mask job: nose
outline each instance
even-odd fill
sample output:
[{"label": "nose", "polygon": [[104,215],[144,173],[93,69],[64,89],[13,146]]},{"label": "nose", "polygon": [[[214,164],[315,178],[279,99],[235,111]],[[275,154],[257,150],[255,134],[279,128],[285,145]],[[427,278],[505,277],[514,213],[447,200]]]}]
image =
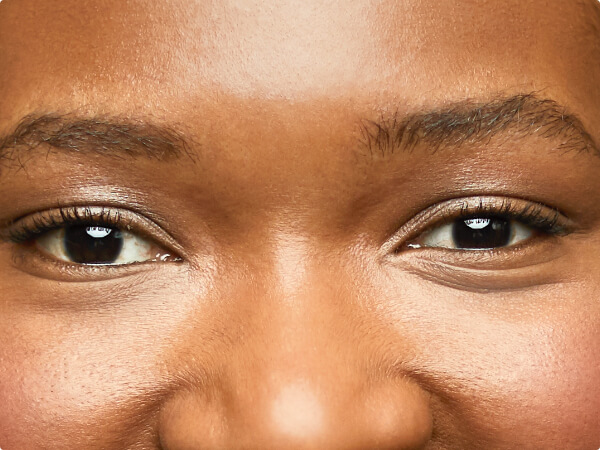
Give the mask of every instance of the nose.
[{"label": "nose", "polygon": [[[362,311],[330,277],[320,280],[310,279],[303,285],[286,280],[286,290],[253,293],[251,301],[247,291],[240,297],[247,300],[234,305],[242,319],[228,320],[226,329],[219,332],[220,337],[229,333],[228,344],[211,353],[203,342],[190,335],[185,354],[210,354],[195,371],[202,376],[191,377],[176,390],[162,407],[159,420],[160,443],[163,450],[232,449],[419,449],[428,445],[432,431],[432,417],[428,393],[408,375],[392,370],[384,362],[385,342],[376,338],[376,327],[368,324],[361,317]],[[194,365],[187,358],[186,373],[194,372]],[[352,284],[342,280],[341,285],[348,286]]]},{"label": "nose", "polygon": [[419,449],[425,447],[431,436],[432,422],[428,393],[408,377],[379,373],[361,358],[367,347],[353,343],[349,346],[358,353],[358,357],[331,339],[319,342],[312,339],[279,340],[272,337],[269,342],[251,343],[228,357],[229,361],[206,380],[187,383],[175,393],[163,406],[160,417],[160,442],[163,450],[228,449]]},{"label": "nose", "polygon": [[263,379],[261,383],[249,383],[237,392],[229,392],[225,395],[187,392],[172,401],[162,413],[161,446],[165,450],[221,449],[423,449],[430,438],[432,426],[427,397],[415,386],[402,382],[374,386],[368,383],[349,386],[342,380],[325,385],[320,380],[303,378],[299,373],[284,379]]}]

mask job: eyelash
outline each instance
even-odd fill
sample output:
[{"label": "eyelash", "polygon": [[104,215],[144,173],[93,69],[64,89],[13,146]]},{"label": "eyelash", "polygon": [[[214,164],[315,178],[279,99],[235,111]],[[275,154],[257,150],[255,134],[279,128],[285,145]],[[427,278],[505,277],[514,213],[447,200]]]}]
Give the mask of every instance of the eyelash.
[{"label": "eyelash", "polygon": [[[457,221],[485,217],[491,217],[518,222],[532,228],[535,232],[553,236],[567,235],[572,231],[573,225],[570,220],[559,211],[539,203],[526,200],[492,197],[475,197],[451,200],[432,206],[411,219],[393,241],[398,242],[393,253],[397,253],[418,248],[418,246],[411,247],[411,243],[420,236],[429,231],[443,225]],[[505,250],[510,247],[496,249]],[[452,251],[461,251],[459,248]]]},{"label": "eyelash", "polygon": [[57,209],[37,213],[14,222],[9,227],[5,234],[5,240],[18,244],[22,244],[33,240],[50,231],[65,227],[74,226],[94,226],[114,228],[125,230],[135,230],[145,236],[147,234],[135,228],[133,218],[125,219],[123,214],[118,210],[111,209],[103,207],[96,208],[90,207],[62,207]]}]

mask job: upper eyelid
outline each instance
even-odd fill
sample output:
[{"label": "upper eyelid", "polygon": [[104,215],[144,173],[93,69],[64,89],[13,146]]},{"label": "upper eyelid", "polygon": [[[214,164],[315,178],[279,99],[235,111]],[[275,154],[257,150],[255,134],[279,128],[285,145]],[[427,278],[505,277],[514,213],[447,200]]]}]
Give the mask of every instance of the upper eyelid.
[{"label": "upper eyelid", "polygon": [[[444,224],[463,216],[471,214],[475,215],[479,214],[516,216],[537,211],[537,215],[553,215],[555,223],[553,224],[554,229],[549,232],[557,234],[574,232],[575,225],[571,220],[558,210],[535,201],[521,199],[502,196],[472,196],[470,197],[452,199],[437,203],[423,210],[409,220],[389,239],[383,245],[380,250],[380,256],[385,257],[427,230]],[[529,226],[537,226],[534,222],[533,216]],[[540,229],[542,220],[538,217]]]}]

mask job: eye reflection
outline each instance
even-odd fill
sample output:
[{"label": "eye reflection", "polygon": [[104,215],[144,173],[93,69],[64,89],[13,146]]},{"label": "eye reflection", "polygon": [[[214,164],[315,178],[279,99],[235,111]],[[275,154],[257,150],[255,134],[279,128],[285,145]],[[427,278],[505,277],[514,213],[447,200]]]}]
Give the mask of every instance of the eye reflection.
[{"label": "eye reflection", "polygon": [[526,240],[532,236],[532,228],[517,221],[495,216],[479,216],[481,217],[461,218],[434,228],[424,234],[421,240],[409,246],[413,248],[426,247],[432,247],[467,250],[486,250],[511,246]]},{"label": "eye reflection", "polygon": [[171,256],[164,253],[152,242],[130,232],[111,227],[99,226],[74,225],[62,227],[45,233],[35,241],[37,247],[49,255],[66,262],[84,265],[122,265],[155,260],[165,261]]},{"label": "eye reflection", "polygon": [[64,240],[63,244],[67,255],[71,261],[80,264],[113,264],[118,258],[123,248],[124,237],[122,232],[116,229],[101,227],[72,226],[65,229],[64,234]]}]

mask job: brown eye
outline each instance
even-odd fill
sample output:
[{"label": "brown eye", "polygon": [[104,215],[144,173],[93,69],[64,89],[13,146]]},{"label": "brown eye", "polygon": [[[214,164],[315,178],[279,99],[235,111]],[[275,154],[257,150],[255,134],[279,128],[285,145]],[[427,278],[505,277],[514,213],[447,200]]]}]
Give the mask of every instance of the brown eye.
[{"label": "brown eye", "polygon": [[432,247],[467,250],[486,250],[511,246],[530,238],[532,234],[531,228],[517,221],[501,217],[487,216],[479,216],[481,217],[461,218],[434,228],[426,232],[412,247]]},{"label": "brown eye", "polygon": [[466,249],[488,249],[508,246],[515,228],[511,221],[501,218],[492,218],[475,218],[455,221],[452,225],[452,238],[457,248]]},{"label": "brown eye", "polygon": [[74,225],[72,226],[65,226],[45,233],[34,241],[36,246],[45,253],[57,259],[74,264],[89,265],[123,265],[149,261],[167,261],[171,256],[151,241],[130,232],[111,227],[98,226]]},{"label": "brown eye", "polygon": [[80,264],[114,264],[119,257],[123,249],[124,238],[122,232],[117,229],[104,227],[76,226],[65,227],[64,236],[64,247],[66,255],[74,262]]}]

